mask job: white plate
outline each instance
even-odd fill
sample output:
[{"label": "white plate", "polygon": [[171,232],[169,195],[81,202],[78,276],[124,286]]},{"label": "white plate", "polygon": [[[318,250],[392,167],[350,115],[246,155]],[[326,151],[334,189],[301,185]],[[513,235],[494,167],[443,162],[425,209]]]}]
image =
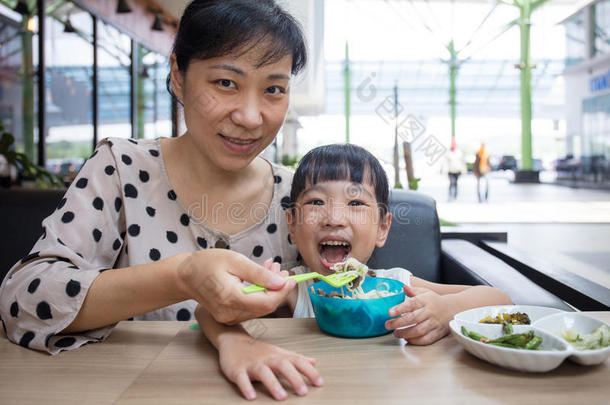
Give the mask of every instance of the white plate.
[{"label": "white plate", "polygon": [[502,330],[495,325],[476,323],[467,321],[465,322],[454,319],[449,324],[452,333],[465,350],[477,357],[488,362],[510,369],[528,372],[546,372],[558,367],[564,359],[573,354],[573,349],[567,342],[544,330],[535,328],[530,325],[514,325],[514,333],[523,333],[534,328],[537,335],[541,336],[543,341],[538,350],[513,349],[482,343],[465,336],[461,332],[462,325],[469,331],[473,331],[492,339],[498,338],[503,335]]},{"label": "white plate", "polygon": [[[571,329],[582,335],[591,333],[596,329],[604,324],[607,326],[604,322],[594,318],[589,317],[583,314],[574,312],[566,312],[552,315],[534,322],[534,327],[552,334],[561,338],[561,332]],[[591,350],[579,350],[571,345],[573,349],[573,353],[568,359],[583,365],[593,365],[603,363],[610,355],[610,346],[601,349]]]},{"label": "white plate", "polygon": [[[475,308],[470,310],[464,311],[455,315],[454,319],[468,322],[477,323],[482,319],[488,316],[495,317],[503,313],[513,313],[517,312],[526,313],[529,317],[532,324],[537,321],[547,316],[558,313],[565,312],[560,309],[540,306],[518,305],[505,305],[503,306],[491,306]],[[498,329],[502,326],[496,325],[496,329]]]}]

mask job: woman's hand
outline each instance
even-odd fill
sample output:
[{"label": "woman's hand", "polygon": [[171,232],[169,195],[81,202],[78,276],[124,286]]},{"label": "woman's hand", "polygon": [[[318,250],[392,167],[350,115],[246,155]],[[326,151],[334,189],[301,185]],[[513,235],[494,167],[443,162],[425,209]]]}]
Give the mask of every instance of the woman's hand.
[{"label": "woman's hand", "polygon": [[224,338],[219,342],[220,367],[225,376],[238,386],[245,398],[252,400],[256,398],[256,393],[252,385],[252,381],[260,381],[268,390],[275,400],[286,400],[287,394],[277,376],[282,376],[290,385],[299,396],[305,395],[308,390],[303,375],[315,386],[323,386],[323,381],[319,373],[315,368],[315,360],[264,342],[249,337],[232,335]]},{"label": "woman's hand", "polygon": [[388,320],[385,325],[388,330],[394,330],[394,336],[406,339],[409,343],[417,345],[427,345],[433,343],[448,334],[449,330],[448,324],[452,316],[451,310],[448,304],[446,297],[426,288],[422,288],[405,286],[404,290],[409,299],[389,310],[389,316],[400,316],[397,318]]},{"label": "woman's hand", "polygon": [[[182,255],[177,266],[177,283],[186,296],[199,302],[213,317],[216,321],[227,324],[235,324],[242,321],[262,316],[272,312],[283,302],[296,284],[293,280],[284,280],[285,274],[276,266],[272,266],[267,262],[267,268],[253,262],[241,254],[225,249],[208,249]],[[248,294],[242,292],[243,285],[242,280],[267,287],[267,291]]]}]

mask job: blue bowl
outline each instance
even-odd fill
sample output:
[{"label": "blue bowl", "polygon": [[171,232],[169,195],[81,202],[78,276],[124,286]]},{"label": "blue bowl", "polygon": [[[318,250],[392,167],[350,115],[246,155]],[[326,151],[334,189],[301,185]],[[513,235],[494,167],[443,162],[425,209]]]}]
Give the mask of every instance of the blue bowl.
[{"label": "blue bowl", "polygon": [[[327,295],[334,291],[341,293],[341,288],[336,288],[322,281],[313,284],[308,290],[318,326],[324,331],[330,334],[342,337],[357,338],[372,337],[386,334],[392,332],[385,328],[384,324],[390,317],[388,313],[390,308],[404,301],[405,295],[402,282],[393,279],[374,277],[367,277],[362,285],[364,292],[376,289],[379,284],[386,283],[389,287],[389,291],[400,291],[400,293],[388,297],[369,299],[340,299],[321,296],[317,294],[318,289],[322,289]],[[313,288],[315,292],[311,293]]]}]

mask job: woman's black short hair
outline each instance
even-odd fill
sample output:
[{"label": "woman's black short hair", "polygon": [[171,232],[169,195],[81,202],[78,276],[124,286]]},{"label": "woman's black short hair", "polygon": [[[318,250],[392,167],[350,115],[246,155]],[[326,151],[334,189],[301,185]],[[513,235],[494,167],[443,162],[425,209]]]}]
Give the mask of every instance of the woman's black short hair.
[{"label": "woman's black short hair", "polygon": [[[186,8],[181,19],[173,48],[179,70],[185,73],[192,59],[202,60],[230,54],[235,51],[246,52],[257,44],[264,43],[266,51],[258,62],[258,66],[276,62],[288,54],[292,56],[291,72],[295,75],[305,67],[307,60],[307,52],[303,32],[295,18],[285,11],[273,0],[194,0]],[[169,85],[169,74],[168,77],[168,90],[173,94]]]},{"label": "woman's black short hair", "polygon": [[352,144],[332,144],[315,148],[308,152],[300,161],[293,178],[290,197],[292,210],[297,199],[306,187],[310,187],[320,182],[327,181],[344,180],[361,184],[366,180],[374,188],[381,219],[388,213],[389,195],[389,186],[385,171],[376,157],[363,148]]}]

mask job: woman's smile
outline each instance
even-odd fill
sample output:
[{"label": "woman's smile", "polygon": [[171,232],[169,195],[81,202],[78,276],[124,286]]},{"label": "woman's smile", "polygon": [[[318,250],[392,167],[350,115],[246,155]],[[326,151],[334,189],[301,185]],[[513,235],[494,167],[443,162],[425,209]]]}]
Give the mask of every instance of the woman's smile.
[{"label": "woman's smile", "polygon": [[222,138],[223,142],[228,149],[236,153],[240,153],[247,154],[251,153],[257,146],[258,142],[261,138],[235,138],[224,135],[220,133],[218,135]]}]

